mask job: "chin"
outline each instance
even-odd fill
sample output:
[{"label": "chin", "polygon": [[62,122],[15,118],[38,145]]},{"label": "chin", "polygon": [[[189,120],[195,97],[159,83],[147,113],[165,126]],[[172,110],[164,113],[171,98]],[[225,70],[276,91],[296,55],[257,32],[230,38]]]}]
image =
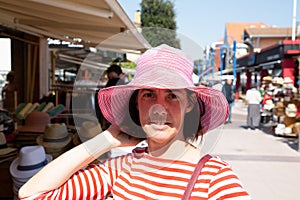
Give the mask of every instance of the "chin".
[{"label": "chin", "polygon": [[178,132],[176,128],[168,127],[162,130],[159,130],[155,129],[150,125],[145,125],[143,128],[143,129],[146,133],[148,139],[151,140],[155,141],[159,143],[164,143],[171,140],[176,136]]}]

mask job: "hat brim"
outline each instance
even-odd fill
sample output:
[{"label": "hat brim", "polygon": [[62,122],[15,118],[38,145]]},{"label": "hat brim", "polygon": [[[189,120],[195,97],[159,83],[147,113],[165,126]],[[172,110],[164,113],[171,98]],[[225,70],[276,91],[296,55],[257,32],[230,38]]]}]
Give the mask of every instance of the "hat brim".
[{"label": "hat brim", "polygon": [[18,150],[15,148],[7,147],[9,148],[0,149],[0,156],[3,156],[9,154],[13,152],[16,152]]},{"label": "hat brim", "polygon": [[[18,156],[17,158],[13,160],[10,166],[10,171],[11,175],[15,178],[26,179],[26,178],[30,178],[40,170],[43,168],[39,168],[32,170],[21,171],[17,169],[19,164],[20,159]],[[46,158],[47,162],[48,163],[52,161],[52,156],[48,154],[46,154]]]},{"label": "hat brim", "polygon": [[42,126],[36,125],[38,126],[30,125],[25,125],[23,126],[18,129],[17,128],[17,132],[22,133],[44,133],[45,127],[46,126]]},{"label": "hat brim", "polygon": [[68,137],[65,141],[61,142],[45,142],[43,139],[43,135],[38,136],[36,139],[37,144],[45,147],[46,148],[55,149],[59,149],[63,148],[71,143],[73,136],[73,134],[72,133],[68,133]]},{"label": "hat brim", "polygon": [[170,88],[169,86],[168,88],[161,86],[156,87],[150,86],[137,86],[129,84],[125,85],[114,86],[106,88],[100,90],[98,94],[98,100],[101,111],[106,119],[112,124],[118,126],[124,132],[132,136],[131,130],[132,131],[136,130],[136,124],[132,123],[130,127],[124,127],[120,126],[128,114],[129,112],[129,101],[131,96],[135,90],[143,89],[147,88],[168,89],[187,89],[194,92],[197,96],[198,102],[203,102],[199,105],[202,117],[199,119],[198,123],[201,123],[203,133],[207,132],[216,128],[222,125],[226,120],[228,116],[229,112],[229,108],[228,103],[225,97],[221,91],[208,87],[202,86],[178,87]]}]

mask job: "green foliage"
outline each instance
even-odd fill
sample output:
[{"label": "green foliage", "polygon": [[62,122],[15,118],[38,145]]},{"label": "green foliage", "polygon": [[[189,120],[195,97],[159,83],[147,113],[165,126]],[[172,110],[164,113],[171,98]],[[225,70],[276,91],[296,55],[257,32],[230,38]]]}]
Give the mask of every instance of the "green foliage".
[{"label": "green foliage", "polygon": [[164,43],[177,48],[181,48],[180,47],[179,41],[176,36],[176,29],[177,29],[176,25],[174,7],[173,3],[169,0],[142,0],[141,5],[141,13],[142,33],[146,40],[154,47]]},{"label": "green foliage", "polygon": [[132,62],[121,62],[120,65],[122,68],[131,69],[135,69],[136,67],[136,63]]}]

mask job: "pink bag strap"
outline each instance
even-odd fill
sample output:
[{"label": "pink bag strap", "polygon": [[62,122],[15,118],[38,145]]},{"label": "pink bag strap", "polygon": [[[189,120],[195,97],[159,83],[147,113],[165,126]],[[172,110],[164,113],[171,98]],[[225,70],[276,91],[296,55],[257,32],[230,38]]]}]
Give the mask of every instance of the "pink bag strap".
[{"label": "pink bag strap", "polygon": [[200,175],[202,169],[205,164],[212,156],[208,154],[207,154],[201,158],[197,164],[193,173],[189,182],[185,191],[183,195],[182,200],[189,200],[192,192],[194,188],[194,187],[199,175]]}]

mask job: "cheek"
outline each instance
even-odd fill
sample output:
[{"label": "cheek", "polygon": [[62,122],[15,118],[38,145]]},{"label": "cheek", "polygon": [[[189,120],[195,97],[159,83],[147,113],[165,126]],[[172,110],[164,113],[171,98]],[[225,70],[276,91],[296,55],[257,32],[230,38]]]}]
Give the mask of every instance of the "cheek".
[{"label": "cheek", "polygon": [[140,103],[138,104],[139,116],[141,124],[145,124],[143,123],[148,119],[149,111],[150,108],[148,107],[150,107],[149,104],[144,103],[144,104],[142,103]]}]

